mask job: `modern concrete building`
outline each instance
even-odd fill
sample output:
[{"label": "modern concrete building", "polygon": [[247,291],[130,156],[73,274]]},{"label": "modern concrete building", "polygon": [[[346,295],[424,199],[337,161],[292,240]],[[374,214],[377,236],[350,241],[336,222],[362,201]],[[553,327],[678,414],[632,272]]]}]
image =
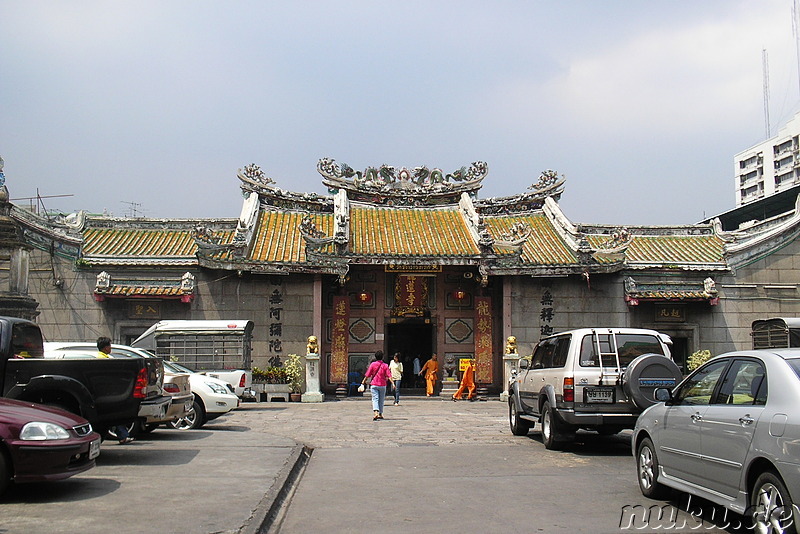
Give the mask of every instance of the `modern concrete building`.
[{"label": "modern concrete building", "polygon": [[681,365],[692,352],[706,348],[714,353],[750,346],[750,322],[773,316],[800,316],[800,207],[795,196],[780,203],[760,201],[696,225],[616,227],[572,223],[558,206],[566,181],[555,172],[546,170],[525,194],[484,200],[477,195],[489,168],[479,161],[448,174],[436,169],[371,167],[362,172],[324,158],[316,167],[332,196],[283,191],[254,164],[237,173],[245,197],[239,218],[183,220],[74,215],[53,219],[38,216],[0,199],[0,270],[9,274],[0,295],[10,297],[8,311],[35,317],[49,340],[89,340],[108,334],[117,342],[129,342],[160,319],[248,319],[254,321],[252,363],[263,368],[291,353],[305,354],[308,335],[319,338],[322,391],[332,393],[377,350],[402,353],[410,375],[413,358],[439,354],[443,381],[454,378],[460,358],[477,359],[477,381],[497,393],[504,388],[506,338],[516,336],[520,354],[528,354],[543,335],[578,327],[648,327],[671,335],[675,358]]},{"label": "modern concrete building", "polygon": [[734,168],[736,199],[736,206],[741,206],[800,185],[800,112],[779,130],[777,135],[734,156]]}]

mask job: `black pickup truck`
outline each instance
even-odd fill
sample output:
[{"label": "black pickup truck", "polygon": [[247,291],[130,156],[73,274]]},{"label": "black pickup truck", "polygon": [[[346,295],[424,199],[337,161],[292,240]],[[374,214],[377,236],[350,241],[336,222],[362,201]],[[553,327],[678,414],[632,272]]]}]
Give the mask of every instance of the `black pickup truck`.
[{"label": "black pickup truck", "polygon": [[154,385],[158,370],[143,358],[113,359],[44,359],[43,336],[37,324],[23,319],[8,317],[0,317],[0,395],[6,397],[59,407],[86,418],[101,435],[107,430],[117,425],[128,425],[136,420],[142,403],[161,396],[160,386]]}]

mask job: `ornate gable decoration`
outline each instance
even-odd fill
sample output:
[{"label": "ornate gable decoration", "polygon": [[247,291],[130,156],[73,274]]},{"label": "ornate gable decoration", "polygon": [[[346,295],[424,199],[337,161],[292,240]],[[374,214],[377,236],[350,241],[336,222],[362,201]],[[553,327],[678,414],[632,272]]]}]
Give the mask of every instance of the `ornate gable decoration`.
[{"label": "ornate gable decoration", "polygon": [[474,196],[489,171],[486,163],[478,161],[449,173],[445,173],[436,167],[432,170],[425,166],[416,167],[410,170],[404,167],[398,168],[385,164],[379,167],[369,167],[363,171],[357,171],[345,163],[337,164],[332,158],[323,158],[318,161],[317,169],[332,194],[341,189],[347,190],[350,200],[387,205],[407,206],[440,205],[457,203],[460,195],[465,192]]},{"label": "ornate gable decoration", "polygon": [[563,174],[559,175],[556,171],[549,169],[541,172],[537,182],[528,187],[531,192],[508,197],[492,197],[480,200],[476,200],[475,205],[479,212],[486,215],[497,215],[527,212],[542,209],[546,199],[550,198],[557,202],[564,190],[566,178]]},{"label": "ornate gable decoration", "polygon": [[627,228],[619,228],[612,233],[610,238],[598,246],[592,255],[597,259],[602,258],[616,261],[620,261],[624,260],[626,251],[634,239]]}]

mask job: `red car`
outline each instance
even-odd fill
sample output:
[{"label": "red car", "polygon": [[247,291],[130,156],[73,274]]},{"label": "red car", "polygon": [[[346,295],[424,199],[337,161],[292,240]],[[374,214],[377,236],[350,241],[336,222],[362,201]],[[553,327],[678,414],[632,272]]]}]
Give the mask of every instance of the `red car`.
[{"label": "red car", "polygon": [[64,479],[85,471],[95,466],[95,459],[100,453],[100,437],[92,428],[86,419],[63,410],[43,405],[4,398],[0,398],[0,495],[4,492],[12,481],[17,483],[46,481]]}]

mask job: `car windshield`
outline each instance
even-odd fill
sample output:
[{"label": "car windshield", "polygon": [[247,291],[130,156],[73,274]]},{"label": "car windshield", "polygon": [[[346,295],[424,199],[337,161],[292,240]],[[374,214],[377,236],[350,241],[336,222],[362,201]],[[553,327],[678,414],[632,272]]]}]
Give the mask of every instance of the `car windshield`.
[{"label": "car windshield", "polygon": [[169,369],[173,372],[182,373],[195,373],[196,371],[177,363],[164,360],[164,366]]},{"label": "car windshield", "polygon": [[786,360],[797,376],[800,378],[800,358],[796,358],[794,359],[790,359]]},{"label": "car windshield", "polygon": [[[663,348],[657,337],[653,335],[643,334],[616,334],[616,345],[621,367],[625,368],[640,355],[649,353],[664,354]],[[599,367],[599,357],[597,348],[599,344],[599,352],[603,353],[602,366],[607,367],[616,367],[612,336],[608,334],[598,334],[595,344],[595,336],[589,335],[584,336],[581,345],[580,366],[585,367]]]}]

